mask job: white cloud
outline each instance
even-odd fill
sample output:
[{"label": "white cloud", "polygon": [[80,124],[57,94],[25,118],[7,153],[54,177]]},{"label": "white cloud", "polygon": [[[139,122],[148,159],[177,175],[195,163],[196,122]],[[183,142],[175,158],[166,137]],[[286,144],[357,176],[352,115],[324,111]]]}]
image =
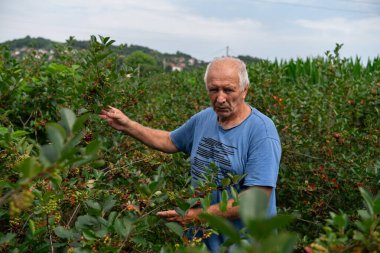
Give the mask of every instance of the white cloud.
[{"label": "white cloud", "polygon": [[380,17],[371,18],[358,20],[351,20],[344,18],[333,18],[321,20],[308,20],[304,19],[296,20],[295,23],[300,26],[304,28],[315,30],[322,32],[340,32],[346,34],[369,33],[375,33],[378,37],[380,34]]},{"label": "white cloud", "polygon": [[[199,58],[208,60],[225,52],[223,48],[229,46],[233,54],[247,54],[264,58],[280,58],[301,57],[319,54],[332,49],[336,43],[345,43],[344,50],[349,54],[354,55],[372,56],[378,55],[380,42],[380,17],[376,17],[360,19],[339,17],[330,15],[330,19],[325,17],[303,18],[300,13],[297,20],[292,20],[293,15],[280,16],[287,11],[288,5],[279,5],[282,11],[265,13],[265,18],[253,14],[247,15],[243,18],[233,18],[226,13],[218,16],[201,14],[194,8],[188,9],[183,5],[183,1],[165,0],[68,0],[64,1],[54,0],[37,1],[27,0],[14,0],[7,3],[0,2],[0,41],[27,36],[40,36],[54,40],[63,41],[72,35],[81,40],[88,40],[91,35],[111,36],[118,43],[138,44],[165,52],[174,52],[178,50],[192,55]],[[304,1],[296,0],[285,0],[289,3],[317,5],[322,4],[315,0]],[[238,11],[245,0],[234,5],[234,10]],[[293,7],[292,11],[304,9]]]}]

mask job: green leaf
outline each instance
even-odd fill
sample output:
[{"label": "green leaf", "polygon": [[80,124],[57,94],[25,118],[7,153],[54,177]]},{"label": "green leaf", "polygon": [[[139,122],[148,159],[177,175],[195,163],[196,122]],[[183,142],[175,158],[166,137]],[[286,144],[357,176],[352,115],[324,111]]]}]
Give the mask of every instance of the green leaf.
[{"label": "green leaf", "polygon": [[110,196],[108,196],[104,202],[103,205],[102,213],[103,215],[107,212],[111,210],[114,206],[116,202],[116,200],[114,200],[112,195]]},{"label": "green leaf", "polygon": [[104,226],[102,226],[101,229],[100,229],[95,232],[95,236],[98,238],[102,238],[107,235],[108,231],[108,229]]},{"label": "green leaf", "polygon": [[232,205],[235,206],[239,205],[239,195],[237,191],[234,187],[230,187],[231,194],[234,200],[234,201]]},{"label": "green leaf", "polygon": [[240,207],[239,209],[241,217],[244,223],[247,224],[253,219],[262,218],[266,217],[267,211],[268,199],[265,192],[262,190],[258,188],[253,187],[241,193],[240,203]]},{"label": "green leaf", "polygon": [[54,230],[54,232],[58,237],[69,240],[72,240],[78,237],[80,235],[71,229],[67,229],[62,226],[57,226]]},{"label": "green leaf", "polygon": [[100,214],[101,210],[101,207],[99,203],[95,201],[91,200],[87,200],[86,202],[85,200],[86,205],[91,209],[95,210],[96,211]]},{"label": "green leaf", "polygon": [[286,215],[278,215],[273,217],[269,218],[258,219],[250,220],[247,226],[249,230],[248,234],[250,234],[255,238],[259,240],[262,240],[274,235],[274,231],[285,227],[294,219],[290,216]]},{"label": "green leaf", "polygon": [[344,229],[348,224],[348,218],[347,214],[342,214],[338,215],[334,213],[330,213],[331,218],[332,216],[333,225],[338,229]]},{"label": "green leaf", "polygon": [[209,194],[208,195],[204,197],[204,198],[200,200],[201,202],[202,207],[205,212],[206,212],[208,208],[211,204],[212,200],[212,196],[213,195]]},{"label": "green leaf", "polygon": [[40,160],[45,167],[48,167],[55,163],[59,158],[59,154],[52,144],[48,144],[41,146],[40,151],[40,157],[39,155]]},{"label": "green leaf", "polygon": [[113,226],[116,232],[124,238],[125,238],[128,236],[132,229],[132,226],[133,222],[127,218],[125,217],[121,218],[119,218],[115,220],[114,225],[115,226]]},{"label": "green leaf", "polygon": [[113,211],[109,214],[107,222],[107,226],[111,226],[114,222],[118,214],[116,211]]},{"label": "green leaf", "polygon": [[373,199],[369,192],[364,189],[360,187],[359,190],[365,202],[367,209],[368,210],[370,215],[373,216],[374,214],[374,209],[373,211],[374,203]]},{"label": "green leaf", "polygon": [[220,200],[219,207],[222,212],[226,212],[227,211],[228,199],[228,192],[225,190],[223,190],[222,195],[221,202]]},{"label": "green leaf", "polygon": [[221,182],[221,183],[224,188],[230,185],[231,183],[231,179],[227,177],[225,178],[223,178]]},{"label": "green leaf", "polygon": [[12,233],[8,233],[4,236],[1,236],[0,239],[0,244],[5,244],[5,245],[7,244],[16,237],[16,234]]},{"label": "green leaf", "polygon": [[98,152],[100,148],[100,141],[96,140],[93,141],[86,146],[85,151],[86,155],[91,156],[96,155],[97,151]]},{"label": "green leaf", "polygon": [[355,230],[353,235],[353,239],[359,241],[364,241],[365,239],[365,238],[364,234],[359,231]]},{"label": "green leaf", "polygon": [[62,177],[58,174],[57,170],[56,172],[50,174],[50,180],[52,181],[54,188],[55,189],[59,189],[62,182]]},{"label": "green leaf", "polygon": [[64,65],[62,64],[52,63],[48,65],[47,71],[52,74],[60,72],[63,72],[67,70],[67,67]]},{"label": "green leaf", "polygon": [[16,130],[18,131],[12,132],[11,137],[14,139],[22,137],[28,134],[28,132],[26,131],[20,130]]},{"label": "green leaf", "polygon": [[170,222],[165,224],[167,227],[181,238],[182,238],[184,231],[182,227],[182,226],[175,222]]},{"label": "green leaf", "polygon": [[36,161],[36,157],[28,157],[19,164],[17,168],[22,174],[22,178],[25,179],[29,179],[34,177],[38,175],[42,170],[42,168],[38,165]]},{"label": "green leaf", "polygon": [[375,214],[380,214],[380,199],[379,197],[375,199],[373,209]]},{"label": "green leaf", "polygon": [[61,121],[59,121],[59,124],[63,126],[66,131],[66,132],[68,135],[72,133],[73,127],[76,120],[76,117],[72,110],[66,108],[62,108],[61,111]]},{"label": "green leaf", "polygon": [[35,224],[33,220],[31,219],[30,218],[28,223],[29,225],[29,229],[32,235],[33,236],[34,236],[36,229],[35,228]]},{"label": "green leaf", "polygon": [[150,192],[155,192],[158,188],[160,184],[160,181],[154,181],[149,184],[149,188]]},{"label": "green leaf", "polygon": [[85,239],[90,241],[97,240],[97,238],[94,232],[95,231],[89,230],[86,230],[82,231],[82,233]]},{"label": "green leaf", "polygon": [[80,131],[81,131],[81,130],[84,126],[84,124],[88,119],[90,115],[91,114],[87,113],[85,114],[84,114],[78,117],[75,122],[72,129],[72,132],[75,134]]},{"label": "green leaf", "polygon": [[148,186],[146,185],[139,185],[138,188],[139,193],[144,194],[144,195],[148,196],[152,193],[151,192]]},{"label": "green leaf", "polygon": [[75,221],[75,227],[79,230],[86,229],[88,227],[95,225],[99,224],[98,223],[97,219],[95,217],[88,215],[78,216],[76,223]]},{"label": "green leaf", "polygon": [[209,225],[221,233],[227,236],[235,243],[239,244],[240,240],[240,235],[238,231],[235,228],[232,223],[227,220],[220,217],[211,215],[207,213],[203,213],[199,215],[200,218],[206,220]]},{"label": "green leaf", "polygon": [[91,163],[91,164],[94,168],[98,168],[102,167],[106,164],[104,160],[102,159],[98,159],[100,160],[97,160]]},{"label": "green leaf", "polygon": [[62,150],[66,136],[65,129],[64,131],[63,127],[56,123],[48,123],[46,127],[47,133],[48,136],[53,145],[57,150],[59,152]]},{"label": "green leaf", "polygon": [[287,253],[291,253],[294,251],[296,243],[297,243],[297,236],[291,233],[279,233],[281,234],[271,236],[271,237],[261,243],[259,250],[255,251],[256,252],[260,253],[275,252]]}]

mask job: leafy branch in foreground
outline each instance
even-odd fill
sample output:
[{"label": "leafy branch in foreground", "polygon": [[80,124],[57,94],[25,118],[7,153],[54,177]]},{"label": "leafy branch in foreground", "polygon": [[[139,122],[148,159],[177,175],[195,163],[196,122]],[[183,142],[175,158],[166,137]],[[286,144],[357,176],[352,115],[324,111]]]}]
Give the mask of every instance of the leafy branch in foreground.
[{"label": "leafy branch in foreground", "polygon": [[[30,225],[29,226],[30,235],[35,236],[43,231],[37,232],[35,224],[33,220],[38,220],[42,222],[49,235],[49,246],[52,252],[54,248],[53,242],[50,215],[53,210],[57,209],[57,201],[61,188],[62,179],[67,177],[68,171],[94,161],[97,157],[97,153],[100,147],[100,141],[94,141],[85,146],[81,144],[83,137],[83,127],[89,115],[85,114],[77,118],[71,110],[63,108],[60,112],[61,116],[61,120],[57,123],[47,123],[46,128],[49,143],[39,147],[39,152],[32,152],[33,145],[26,145],[23,141],[16,138],[23,133],[19,131],[13,132],[5,131],[4,127],[0,136],[1,145],[8,154],[19,149],[23,144],[25,156],[19,161],[15,167],[15,183],[3,181],[0,186],[0,190],[2,194],[0,201],[1,213],[0,217],[10,215],[10,224],[3,227],[3,231],[10,231],[5,235],[0,232],[0,239],[2,248],[8,248],[8,243],[16,243],[14,246],[23,252],[23,250],[27,250],[31,242],[26,242],[26,245],[22,245],[17,246],[17,241],[11,241],[18,236],[24,236],[26,224]],[[9,215],[2,207],[7,204],[9,205]],[[40,189],[39,184],[47,188],[45,193]],[[38,238],[29,238],[32,241]],[[20,224],[23,220],[24,225]],[[17,146],[14,142],[18,142]]]}]

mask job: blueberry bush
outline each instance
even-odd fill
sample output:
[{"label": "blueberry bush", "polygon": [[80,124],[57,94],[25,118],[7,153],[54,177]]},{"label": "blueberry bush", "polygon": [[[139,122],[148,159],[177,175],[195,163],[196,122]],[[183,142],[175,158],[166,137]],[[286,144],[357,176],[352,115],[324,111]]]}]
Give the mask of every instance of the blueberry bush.
[{"label": "blueberry bush", "polygon": [[[101,109],[109,105],[120,108],[131,118],[145,125],[170,131],[181,125],[193,114],[209,106],[203,80],[204,68],[169,73],[129,65],[127,60],[110,48],[114,41],[108,37],[92,36],[87,50],[73,48],[74,38],[69,38],[64,45],[55,46],[53,59],[33,51],[16,59],[5,46],[0,49],[0,252],[206,252],[200,238],[186,239],[187,228],[160,219],[155,215],[159,210],[174,209],[181,214],[196,204],[209,205],[208,193],[213,189],[212,176],[197,189],[191,188],[188,157],[180,153],[169,155],[147,148],[133,139],[111,129],[97,116]],[[221,233],[231,238],[224,247],[235,244],[234,252],[376,252],[380,250],[379,221],[380,208],[379,195],[380,146],[379,96],[380,90],[380,57],[365,62],[359,58],[345,58],[338,55],[342,44],[337,44],[333,51],[327,51],[323,57],[274,61],[263,60],[248,66],[251,84],[247,99],[249,103],[272,118],[279,131],[283,147],[283,152],[278,183],[278,217],[266,219],[261,216],[263,209],[251,210],[253,204],[263,200],[256,191],[247,192],[245,201],[239,201],[233,191],[224,193],[225,201],[233,196],[241,206],[241,215],[248,229],[236,232],[228,221],[205,214],[199,227],[207,237],[212,233]],[[240,179],[231,177],[226,186]],[[204,193],[202,197],[196,195],[200,190]]]}]

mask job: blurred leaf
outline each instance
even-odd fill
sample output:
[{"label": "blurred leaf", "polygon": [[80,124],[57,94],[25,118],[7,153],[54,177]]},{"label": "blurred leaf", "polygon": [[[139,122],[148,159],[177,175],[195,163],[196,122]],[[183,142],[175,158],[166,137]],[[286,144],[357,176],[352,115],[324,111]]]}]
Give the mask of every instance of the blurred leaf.
[{"label": "blurred leaf", "polygon": [[254,239],[261,240],[271,237],[269,236],[274,236],[277,230],[278,229],[285,228],[294,219],[290,216],[284,215],[278,215],[270,218],[254,219],[253,219],[249,221],[247,226],[249,230],[248,233],[252,235]]},{"label": "blurred leaf", "polygon": [[228,199],[228,194],[226,190],[223,190],[222,195],[221,202],[220,200],[219,207],[222,212],[226,212],[227,211]]},{"label": "blurred leaf", "polygon": [[132,221],[131,221],[125,217],[121,218],[119,218],[115,220],[114,224],[114,228],[116,232],[124,238],[125,238],[128,236],[132,229]]},{"label": "blurred leaf", "polygon": [[223,188],[224,188],[230,185],[231,183],[231,179],[227,177],[225,178],[223,178],[221,182]]},{"label": "blurred leaf", "polygon": [[86,205],[91,209],[92,209],[93,212],[90,214],[100,215],[101,211],[101,207],[99,203],[95,201],[91,200],[87,200],[86,202],[85,200]]},{"label": "blurred leaf", "polygon": [[36,161],[36,157],[29,157],[24,160],[18,165],[18,169],[22,174],[22,178],[24,179],[28,178],[29,179],[34,177],[38,175],[42,170],[42,169],[38,164]]},{"label": "blurred leaf", "polygon": [[67,229],[62,226],[58,226],[54,229],[54,233],[59,237],[64,239],[71,240],[75,239],[80,236],[79,235],[79,234],[75,232],[71,229]]},{"label": "blurred leaf", "polygon": [[233,205],[234,206],[240,205],[239,204],[239,195],[237,191],[234,187],[230,187],[231,193],[232,196],[234,200]]},{"label": "blurred leaf", "polygon": [[244,223],[247,224],[252,220],[266,217],[267,213],[268,199],[265,192],[263,190],[253,187],[241,193],[240,202],[239,200],[240,205],[240,209],[239,209],[241,217]]},{"label": "blurred leaf", "polygon": [[90,115],[91,114],[87,113],[85,114],[84,114],[80,116],[76,119],[72,129],[72,132],[75,134],[81,130],[84,126],[84,124],[88,119]]},{"label": "blurred leaf", "polygon": [[149,186],[149,191],[151,192],[155,192],[158,188],[160,184],[160,181],[154,181],[150,183]]},{"label": "blurred leaf", "polygon": [[364,189],[365,188],[360,187],[359,190],[365,202],[367,209],[368,210],[370,215],[373,216],[374,214],[374,209],[373,211],[374,203],[373,199],[369,192]]},{"label": "blurred leaf", "polygon": [[1,236],[0,239],[0,244],[5,244],[5,245],[7,244],[16,237],[16,234],[12,233],[8,233],[4,236]]},{"label": "blurred leaf", "polygon": [[380,197],[379,197],[375,199],[374,202],[373,209],[375,214],[380,214]]},{"label": "blurred leaf", "polygon": [[65,129],[64,131],[63,127],[56,123],[48,123],[46,126],[47,134],[49,138],[53,145],[57,150],[59,152],[62,150],[66,136]]},{"label": "blurred leaf", "polygon": [[15,138],[19,138],[27,135],[29,133],[26,131],[20,130],[16,130],[18,131],[12,132],[11,137],[15,139]]},{"label": "blurred leaf", "polygon": [[65,71],[67,70],[67,67],[64,65],[62,64],[52,63],[48,65],[47,71],[52,74]]},{"label": "blurred leaf", "polygon": [[44,167],[48,167],[55,163],[59,158],[59,154],[52,144],[47,144],[40,147],[40,160],[44,166]]},{"label": "blurred leaf", "polygon": [[147,196],[150,196],[151,192],[148,186],[143,184],[141,185],[139,185],[138,188],[139,192]]},{"label": "blurred leaf", "polygon": [[60,123],[64,128],[66,131],[66,132],[68,135],[72,133],[73,127],[76,120],[76,117],[72,110],[66,108],[62,108],[61,111],[61,121],[59,121],[59,125]]},{"label": "blurred leaf", "polygon": [[82,233],[85,239],[91,241],[97,240],[97,238],[94,232],[95,231],[93,231],[89,229],[87,230],[83,230]]},{"label": "blurred leaf", "polygon": [[109,214],[107,222],[107,226],[111,226],[114,222],[118,214],[117,212],[113,211]]},{"label": "blurred leaf", "polygon": [[108,196],[103,204],[102,213],[103,215],[109,211],[113,208],[116,202],[116,199],[115,201],[112,195],[110,196]]},{"label": "blurred leaf", "polygon": [[297,236],[293,234],[287,233],[281,233],[279,234],[271,237],[261,243],[259,247],[257,247],[258,250],[253,252],[264,253],[275,253],[279,252],[284,253],[291,253],[294,251],[297,241]]},{"label": "blurred leaf", "polygon": [[91,156],[96,155],[97,151],[98,152],[100,148],[100,141],[96,140],[93,141],[86,146],[85,151],[86,155]]},{"label": "blurred leaf", "polygon": [[95,217],[93,217],[89,215],[78,216],[76,223],[75,221],[75,226],[78,230],[82,230],[87,228],[88,227],[98,224],[98,222]]},{"label": "blurred leaf", "polygon": [[33,237],[35,234],[35,230],[36,232],[35,225],[35,224],[33,220],[31,219],[30,218],[28,223],[29,225],[29,229]]},{"label": "blurred leaf", "polygon": [[168,222],[170,223],[165,223],[165,224],[167,227],[181,238],[182,238],[184,231],[182,227],[182,226],[175,222]]},{"label": "blurred leaf", "polygon": [[231,222],[220,217],[211,215],[206,213],[203,213],[199,215],[200,219],[203,219],[207,221],[207,222],[212,228],[229,237],[233,242],[238,244],[240,241],[240,235]]}]

